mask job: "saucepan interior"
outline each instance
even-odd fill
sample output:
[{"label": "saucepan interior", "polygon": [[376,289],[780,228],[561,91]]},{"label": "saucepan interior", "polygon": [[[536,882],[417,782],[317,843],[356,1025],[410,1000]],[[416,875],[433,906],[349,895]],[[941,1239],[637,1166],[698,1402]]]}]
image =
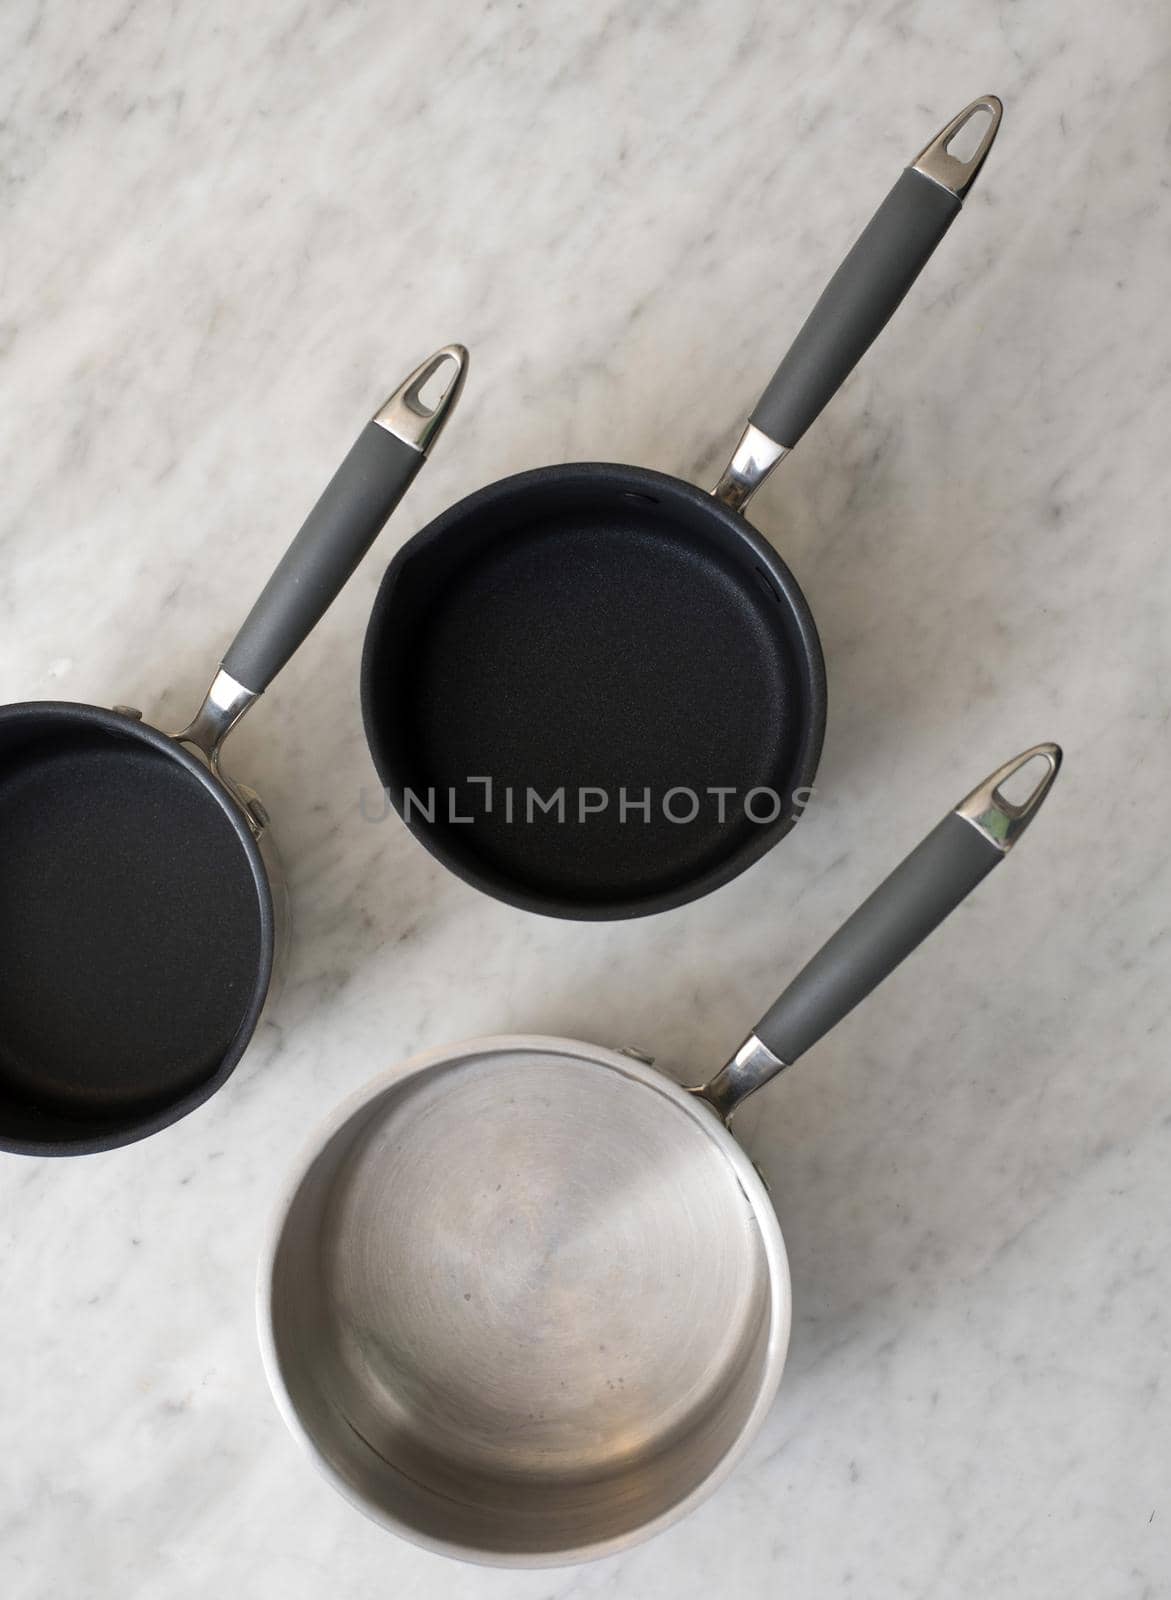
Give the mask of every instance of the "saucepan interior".
[{"label": "saucepan interior", "polygon": [[439,860],[488,893],[533,912],[583,919],[628,917],[666,910],[721,886],[746,868],[795,824],[816,771],[825,723],[825,681],[819,639],[803,594],[782,560],[744,520],[690,484],[639,468],[587,463],[527,472],[480,491],[445,513],[404,547],[386,574],[369,626],[363,664],[363,704],[368,740],[382,783],[407,825]]},{"label": "saucepan interior", "polygon": [[37,1154],[74,1154],[117,1147],[166,1126],[203,1101],[226,1079],[249,1041],[267,993],[274,955],[274,907],[263,861],[243,815],[196,757],[154,728],[102,708],[64,703],[29,703],[0,710],[0,1149]]},{"label": "saucepan interior", "polygon": [[532,1565],[578,1560],[622,1547],[675,1519],[723,1477],[767,1410],[780,1375],[789,1332],[789,1278],[779,1229],[759,1177],[715,1115],[653,1069],[606,1050],[555,1039],[486,1040],[417,1060],[378,1082],[337,1114],[281,1207],[259,1278],[259,1321],[270,1381],[286,1419],[336,1486],[369,1515],[423,1544],[485,1563]]}]

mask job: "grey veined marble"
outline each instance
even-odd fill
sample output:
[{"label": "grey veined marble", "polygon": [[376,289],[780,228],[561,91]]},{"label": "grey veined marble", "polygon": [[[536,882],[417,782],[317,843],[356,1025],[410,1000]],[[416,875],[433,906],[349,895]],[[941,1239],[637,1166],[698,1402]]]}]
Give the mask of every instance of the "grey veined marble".
[{"label": "grey veined marble", "polygon": [[[1171,1069],[1169,318],[1168,31],[1165,5],[666,3],[201,4],[11,0],[1,10],[0,697],[130,701],[170,726],[188,717],[242,612],[363,419],[411,364],[452,338],[474,352],[462,410],[376,552],[237,738],[235,759],[278,817],[298,932],[286,991],[229,1086],[201,1111],[146,1144],[68,1163],[0,1160],[0,1590],[6,1598],[479,1600],[1138,1595],[1171,1593]],[[794,1268],[794,1341],[779,1400],[745,1461],[711,1501],[660,1539],[593,1568],[519,1576],[458,1566],[393,1539],[356,1515],[301,1459],[268,1399],[253,1332],[253,1269],[269,1208],[295,1154],[333,1103],[402,1054],[474,1033],[532,1031],[644,1046],[692,1082],[725,1056],[781,982],[948,806],[1002,759],[1044,737],[1066,746],[1063,780],[1020,851],[872,1002],[760,1097],[750,1147],[769,1180]],[[451,878],[361,795],[373,788],[355,690],[362,629],[381,569],[397,542],[461,494],[506,472],[554,460],[613,457],[712,481],[761,385],[829,272],[907,159],[960,105],[989,90],[1006,101],[1001,137],[961,218],[891,327],[753,508],[809,594],[830,663],[830,724],[817,795],[795,834],[740,880],[684,911],[616,927],[549,923],[492,903]]]}]

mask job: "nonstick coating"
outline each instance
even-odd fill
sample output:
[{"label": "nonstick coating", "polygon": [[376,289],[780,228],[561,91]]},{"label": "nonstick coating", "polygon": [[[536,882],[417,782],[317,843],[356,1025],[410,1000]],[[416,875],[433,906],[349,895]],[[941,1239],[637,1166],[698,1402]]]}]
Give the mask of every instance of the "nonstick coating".
[{"label": "nonstick coating", "polygon": [[284,1202],[259,1277],[260,1334],[270,1380],[285,1415],[338,1487],[371,1515],[424,1543],[480,1560],[525,1564],[579,1559],[630,1543],[683,1513],[726,1473],[763,1416],[776,1389],[789,1332],[789,1283],[781,1236],[762,1184],[712,1110],[647,1066],[576,1041],[516,1038],[474,1041],[421,1059],[373,1084],[331,1121]]},{"label": "nonstick coating", "polygon": [[[588,464],[523,473],[463,501],[408,543],[388,571],[371,621],[362,671],[367,735],[381,780],[401,815],[434,854],[471,882],[516,905],[565,916],[603,919],[660,910],[696,897],[741,872],[794,824],[817,765],[825,717],[824,670],[814,623],[796,582],[772,549],[743,520],[689,484],[635,468]],[[752,821],[745,804],[752,790],[774,791],[783,801],[775,821]],[[546,799],[564,786],[565,815],[528,804],[529,789]],[[580,816],[581,795],[601,788],[609,797],[606,811]],[[700,801],[694,821],[670,820],[662,805],[670,790],[675,818]],[[650,816],[618,804],[622,789],[633,803],[651,795]],[[773,802],[759,794],[746,805],[767,818]],[[484,777],[494,781],[491,811],[485,803]],[[733,789],[722,801],[708,790]]]},{"label": "nonstick coating", "polygon": [[173,1121],[211,1093],[231,1070],[251,1034],[268,986],[272,956],[272,909],[267,879],[245,823],[196,759],[157,732],[96,708],[40,704],[5,709],[0,720],[0,1147],[63,1154],[121,1144]]}]

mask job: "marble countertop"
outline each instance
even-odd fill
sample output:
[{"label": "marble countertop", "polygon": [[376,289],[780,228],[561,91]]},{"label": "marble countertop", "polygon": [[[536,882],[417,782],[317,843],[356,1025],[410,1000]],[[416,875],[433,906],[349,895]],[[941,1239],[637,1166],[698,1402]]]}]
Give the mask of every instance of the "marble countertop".
[{"label": "marble countertop", "polygon": [[[1168,814],[1171,639],[1166,14],[1156,0],[1119,6],[694,3],[145,6],[130,0],[10,0],[0,15],[3,172],[0,697],[132,702],[169,727],[187,718],[243,611],[369,409],[431,348],[458,338],[473,350],[463,408],[377,551],[236,738],[234,764],[266,797],[290,872],[296,934],[288,985],[226,1089],[190,1118],[141,1145],[69,1162],[0,1157],[0,1590],[8,1600],[72,1597],[526,1600],[548,1597],[1157,1595],[1171,1592],[1171,1151]],[[339,1099],[406,1052],[479,1032],[536,1031],[641,1045],[693,1081],[725,1057],[782,982],[950,803],[1010,753],[1046,737],[1066,746],[1063,779],[1019,854],[872,1000],[757,1102],[746,1137],[771,1186],[793,1264],[795,1331],[779,1402],[732,1480],[685,1523],[629,1554],[576,1570],[513,1574],[462,1566],[396,1541],[343,1504],[300,1456],[269,1401],[252,1328],[254,1262],[273,1196],[308,1133]],[[829,660],[831,716],[816,800],[790,840],[730,886],[686,910],[620,926],[559,924],[496,905],[442,871],[394,820],[365,821],[360,797],[373,786],[355,692],[362,628],[394,545],[463,492],[527,465],[582,458],[632,460],[711,483],[764,379],[837,260],[906,160],[960,105],[991,89],[1007,104],[1000,140],[962,218],[892,326],[753,509],[810,596]]]}]

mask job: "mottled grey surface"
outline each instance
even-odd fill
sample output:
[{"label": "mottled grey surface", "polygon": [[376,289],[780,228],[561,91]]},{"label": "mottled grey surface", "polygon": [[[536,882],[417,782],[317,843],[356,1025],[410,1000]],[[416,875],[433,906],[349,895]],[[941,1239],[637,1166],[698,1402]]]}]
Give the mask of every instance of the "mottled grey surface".
[{"label": "mottled grey surface", "polygon": [[[229,1086],[201,1112],[146,1144],[66,1164],[0,1159],[0,1590],[8,1600],[66,1597],[533,1600],[551,1597],[1156,1595],[1170,1592],[1171,1124],[1167,709],[1170,690],[1167,14],[1164,4],[716,4],[158,5],[11,0],[0,11],[3,178],[0,697],[132,701],[169,725],[187,718],[234,626],[364,417],[414,362],[451,338],[474,351],[463,409],[375,555],[234,741],[233,766],[265,794],[291,870],[297,937],[288,989]],[[253,1263],[271,1199],[308,1131],[336,1100],[400,1054],[474,1032],[528,1029],[643,1044],[691,1079],[718,1063],[807,953],[974,779],[1025,744],[1052,736],[1067,747],[1067,772],[1022,850],[888,986],[761,1100],[751,1144],[772,1185],[794,1266],[795,1337],[780,1400],[745,1463],[700,1513],[650,1546],[582,1571],[515,1576],[460,1567],[391,1539],[338,1500],[297,1455],[266,1395],[252,1328]],[[355,695],[361,628],[393,544],[458,495],[507,471],[558,459],[615,457],[712,480],[771,367],[817,290],[906,159],[964,102],[991,89],[1007,102],[1002,135],[973,199],[896,321],[754,510],[807,589],[830,660],[831,718],[817,802],[780,850],[709,901],[648,922],[609,927],[547,923],[493,904],[442,873],[394,820],[362,821],[359,791],[372,785]]]}]

